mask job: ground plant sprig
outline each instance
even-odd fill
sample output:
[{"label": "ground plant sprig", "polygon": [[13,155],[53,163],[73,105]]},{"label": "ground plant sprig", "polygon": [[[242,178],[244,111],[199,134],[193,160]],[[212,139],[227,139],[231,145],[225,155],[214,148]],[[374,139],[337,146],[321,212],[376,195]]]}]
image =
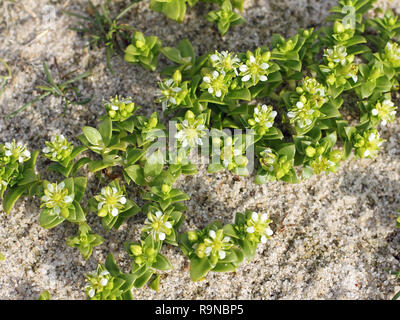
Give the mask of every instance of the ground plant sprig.
[{"label": "ground plant sprig", "polygon": [[34,105],[37,102],[51,95],[55,97],[60,97],[64,106],[63,113],[64,115],[70,105],[84,105],[90,102],[92,98],[82,98],[79,89],[76,85],[76,82],[90,76],[90,72],[86,72],[78,75],[68,80],[56,82],[53,77],[50,71],[46,62],[43,62],[43,67],[44,71],[47,81],[45,81],[44,85],[39,85],[35,88],[42,92],[40,96],[25,104],[15,111],[11,113],[7,116],[7,119],[10,119],[16,116],[16,115],[30,106]]},{"label": "ground plant sprig", "polygon": [[[59,179],[45,180],[35,171],[35,163],[40,151],[30,152],[24,144],[13,141],[0,146],[0,188],[4,210],[8,213],[21,195],[38,196],[41,202],[40,223],[43,228],[50,229],[67,222],[77,225],[78,234],[66,240],[67,245],[79,249],[84,259],[90,259],[95,247],[103,243],[104,237],[92,232],[87,217],[90,213],[99,220],[106,232],[114,232],[135,215],[142,223],[139,241],[125,241],[124,247],[132,261],[130,272],[122,272],[111,254],[86,279],[85,293],[89,299],[133,299],[132,289],[147,286],[158,291],[162,273],[174,269],[165,252],[165,246],[177,246],[190,261],[190,276],[193,281],[203,281],[210,272],[234,272],[244,263],[254,259],[258,247],[264,245],[274,234],[269,212],[259,212],[248,209],[237,213],[234,220],[226,224],[216,221],[197,229],[183,231],[189,195],[175,186],[183,176],[198,174],[194,156],[202,153],[202,147],[209,150],[207,172],[212,173],[226,170],[237,176],[250,176],[250,153],[256,155],[254,182],[261,185],[276,180],[293,183],[321,174],[330,174],[338,171],[342,161],[352,156],[359,158],[375,158],[384,142],[378,129],[395,120],[397,109],[392,95],[399,87],[400,66],[399,30],[396,19],[390,12],[381,18],[365,19],[365,15],[373,6],[374,0],[343,0],[332,10],[331,23],[321,29],[300,29],[297,34],[287,39],[275,34],[270,45],[243,52],[213,51],[198,56],[188,39],[181,40],[176,47],[163,47],[158,39],[135,31],[124,49],[126,62],[139,64],[150,70],[156,70],[158,54],[163,54],[171,63],[163,70],[156,101],[163,109],[148,116],[136,114],[140,108],[131,97],[115,96],[103,101],[105,112],[96,126],[84,126],[78,138],[80,144],[75,146],[62,135],[55,135],[43,146],[42,155],[51,162],[49,169],[60,174]],[[151,7],[179,21],[183,19],[187,1],[151,1]],[[81,173],[84,166],[98,177],[99,188],[87,202],[84,198],[87,180]],[[346,116],[345,94],[355,97],[359,117],[350,123]],[[214,13],[222,32],[235,21],[232,15]],[[93,44],[106,43],[109,53],[115,53],[116,47],[103,41],[102,37],[93,37]],[[50,79],[47,94],[63,90]],[[100,13],[92,7],[95,19],[109,19],[109,13]],[[369,41],[369,35],[375,32],[384,35],[381,41]],[[138,191],[140,206],[131,199],[132,188]],[[172,129],[164,125],[163,116],[170,116]],[[231,8],[242,8],[242,1],[231,1]],[[230,6],[219,2],[225,11]]]}]

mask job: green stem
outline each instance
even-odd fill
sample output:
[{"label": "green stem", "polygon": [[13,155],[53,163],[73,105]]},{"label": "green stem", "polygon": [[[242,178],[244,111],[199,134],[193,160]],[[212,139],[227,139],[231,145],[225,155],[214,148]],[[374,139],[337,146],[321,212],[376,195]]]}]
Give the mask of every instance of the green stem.
[{"label": "green stem", "polygon": [[50,92],[48,92],[44,94],[33,100],[22,106],[22,107],[15,111],[9,114],[6,118],[6,119],[10,119],[12,118],[20,112],[27,108],[28,106],[32,105],[38,101],[46,97],[52,93]]}]

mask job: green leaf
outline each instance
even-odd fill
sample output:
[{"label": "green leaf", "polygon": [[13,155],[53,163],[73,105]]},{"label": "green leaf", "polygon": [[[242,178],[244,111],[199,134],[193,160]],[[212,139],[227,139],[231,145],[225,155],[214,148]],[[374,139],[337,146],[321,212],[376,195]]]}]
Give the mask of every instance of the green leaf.
[{"label": "green leaf", "polygon": [[400,291],[396,293],[392,299],[392,300],[396,300],[400,298]]},{"label": "green leaf", "polygon": [[232,272],[236,270],[237,266],[236,266],[232,263],[227,263],[219,262],[212,270],[212,271],[217,272]]},{"label": "green leaf", "polygon": [[34,150],[36,151],[33,151],[31,157],[24,165],[24,169],[34,169],[36,164],[37,159],[40,152],[38,150]]},{"label": "green leaf", "polygon": [[190,275],[192,280],[194,281],[198,281],[202,279],[213,267],[207,257],[201,259],[196,256],[193,256],[190,260]]},{"label": "green leaf", "polygon": [[83,222],[86,220],[85,213],[82,208],[78,202],[74,200],[73,202],[74,208],[76,210],[73,210],[74,214],[72,215],[70,214],[67,219],[69,221],[73,223],[78,223]]},{"label": "green leaf", "polygon": [[86,157],[80,159],[74,164],[73,164],[71,172],[72,175],[75,175],[79,169],[90,162],[91,162],[91,159]]},{"label": "green leaf", "polygon": [[87,179],[86,177],[75,177],[77,178],[73,178],[74,184],[75,201],[76,201],[79,203],[82,199],[86,189]]},{"label": "green leaf", "polygon": [[234,225],[230,224],[228,224],[224,226],[223,229],[225,235],[234,238],[239,239],[239,237],[234,227]]},{"label": "green leaf", "polygon": [[160,276],[158,273],[154,278],[154,279],[151,280],[149,285],[150,287],[151,288],[157,292],[158,292],[159,288]]},{"label": "green leaf", "polygon": [[341,117],[341,113],[339,111],[334,105],[330,103],[327,103],[323,105],[320,110],[326,117],[324,118],[328,118]]},{"label": "green leaf", "polygon": [[248,261],[254,260],[253,259],[256,253],[257,245],[252,245],[249,241],[245,240],[241,240],[239,243],[239,244],[243,251],[244,255]]},{"label": "green leaf", "polygon": [[92,127],[90,127],[86,126],[82,128],[83,133],[87,140],[93,145],[98,145],[102,143],[102,136],[98,130]]},{"label": "green leaf", "polygon": [[287,156],[288,159],[293,159],[295,155],[295,151],[296,149],[294,144],[285,144],[278,150],[278,154],[280,155],[284,155]]},{"label": "green leaf", "polygon": [[110,273],[113,277],[118,277],[121,273],[116,263],[112,254],[110,253],[107,257],[105,262],[105,266],[106,268]]},{"label": "green leaf", "polygon": [[51,300],[51,298],[50,293],[46,290],[42,292],[41,293],[38,300]]},{"label": "green leaf", "polygon": [[375,89],[375,82],[367,81],[361,85],[361,95],[363,99],[367,98],[368,97],[372,94],[374,89]]},{"label": "green leaf", "polygon": [[130,292],[133,286],[133,284],[136,279],[136,275],[128,273],[129,274],[121,273],[119,277],[119,278],[124,280],[125,281],[123,285],[121,286],[121,290],[125,292]]},{"label": "green leaf", "polygon": [[249,90],[250,89],[244,88],[243,89],[233,90],[229,92],[226,96],[227,98],[237,100],[243,100],[250,101],[251,99],[251,94]]},{"label": "green leaf", "polygon": [[180,52],[178,49],[171,47],[164,47],[160,49],[161,53],[165,56],[170,60],[179,64],[184,64],[189,63],[191,59],[190,57],[185,57],[187,58],[182,57]]},{"label": "green leaf", "polygon": [[[107,146],[108,146],[111,140],[112,134],[112,123],[111,119],[107,117],[105,120],[103,120],[99,126],[98,132],[99,132],[106,147]],[[90,142],[89,138],[88,139]]]},{"label": "green leaf", "polygon": [[141,186],[145,185],[145,182],[143,168],[142,168],[138,165],[133,165],[129,167],[124,169],[124,172],[127,174],[130,179],[134,181],[137,185]]},{"label": "green leaf", "polygon": [[45,208],[41,210],[40,217],[39,216],[40,226],[43,227],[45,229],[50,229],[58,225],[64,221],[66,219],[61,216],[58,216],[54,214],[52,215],[50,215],[50,210],[46,208]]},{"label": "green leaf", "polygon": [[104,169],[109,167],[112,166],[112,163],[101,161],[103,160],[94,160],[89,162],[88,165],[89,170],[93,173]]},{"label": "green leaf", "polygon": [[146,150],[145,149],[141,149],[137,148],[138,149],[132,149],[127,152],[127,157],[129,166],[134,164],[141,159],[146,152]]},{"label": "green leaf", "polygon": [[178,48],[180,52],[182,57],[187,58],[185,57],[189,57],[191,58],[191,62],[194,62],[195,60],[195,53],[191,44],[189,40],[187,39],[182,39],[178,44],[177,48]]},{"label": "green leaf", "polygon": [[7,215],[9,213],[14,206],[16,202],[22,195],[25,192],[26,188],[25,186],[18,186],[20,187],[16,187],[10,188],[4,197],[3,202],[3,208]]},{"label": "green leaf", "polygon": [[195,164],[190,164],[192,163],[185,165],[184,164],[181,168],[182,170],[182,174],[189,175],[197,174],[198,173],[197,168]]},{"label": "green leaf", "polygon": [[265,184],[271,181],[270,180],[268,173],[261,168],[258,172],[255,179],[255,183],[258,184]]},{"label": "green leaf", "polygon": [[70,158],[73,159],[78,155],[83,152],[87,150],[88,148],[85,146],[81,146],[83,145],[79,146],[78,146],[74,148],[70,155]]},{"label": "green leaf", "polygon": [[133,282],[135,283],[133,284],[135,288],[140,288],[144,286],[150,279],[153,274],[153,272],[152,270],[148,270],[145,272]]},{"label": "green leaf", "polygon": [[147,156],[147,161],[144,167],[144,176],[146,180],[147,178],[148,177],[156,177],[161,173],[164,166],[164,157],[161,151],[159,150],[158,150],[154,152],[148,157]]},{"label": "green leaf", "polygon": [[214,173],[220,171],[224,169],[224,166],[222,164],[218,164],[218,163],[216,164],[210,164],[208,167],[207,171],[210,173]]},{"label": "green leaf", "polygon": [[200,96],[198,100],[200,102],[206,102],[218,104],[223,105],[225,105],[225,102],[220,99],[215,97],[207,92],[203,92]]},{"label": "green leaf", "polygon": [[160,254],[158,254],[156,258],[156,260],[153,264],[152,267],[159,270],[169,270],[173,268],[172,264],[170,262],[167,258]]},{"label": "green leaf", "polygon": [[314,173],[313,169],[310,167],[303,167],[302,170],[302,178],[304,179],[308,179],[312,177]]},{"label": "green leaf", "polygon": [[70,174],[72,170],[73,166],[72,164],[66,167],[65,167],[58,163],[51,163],[48,167],[47,169],[50,171],[53,171],[58,172],[63,175],[63,176],[67,178]]},{"label": "green leaf", "polygon": [[38,180],[38,177],[34,168],[28,168],[23,171],[23,178],[20,180],[18,180],[18,184],[19,186],[23,186],[34,182]]}]

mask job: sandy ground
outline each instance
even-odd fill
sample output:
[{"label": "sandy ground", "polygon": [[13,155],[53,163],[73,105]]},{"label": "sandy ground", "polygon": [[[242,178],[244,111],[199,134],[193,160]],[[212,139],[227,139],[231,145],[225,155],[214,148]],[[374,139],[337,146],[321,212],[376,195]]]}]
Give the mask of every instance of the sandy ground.
[{"label": "sandy ground", "polygon": [[[337,174],[319,176],[295,185],[278,182],[260,186],[254,185],[252,177],[235,181],[229,173],[209,175],[203,166],[198,175],[179,180],[179,186],[192,197],[187,203],[189,209],[183,229],[202,227],[217,218],[229,223],[236,213],[248,209],[272,213],[274,230],[283,228],[258,253],[253,263],[245,263],[233,274],[210,273],[205,281],[193,284],[186,269],[188,261],[177,248],[165,246],[164,251],[175,267],[173,271],[163,274],[159,293],[147,288],[133,292],[136,299],[390,299],[399,286],[390,272],[400,268],[400,234],[395,228],[396,209],[400,208],[400,129],[398,120],[381,131],[387,142],[377,160],[357,160],[345,162]],[[15,139],[28,143],[33,148],[43,148],[44,144],[54,133],[62,133],[72,140],[84,125],[95,125],[97,117],[103,114],[101,99],[117,94],[133,96],[146,115],[161,108],[153,104],[159,75],[125,63],[120,56],[112,59],[115,75],[111,75],[106,68],[103,50],[85,50],[85,39],[69,29],[77,20],[61,13],[64,7],[71,11],[84,12],[87,1],[0,0],[0,57],[8,62],[13,72],[13,78],[0,100],[0,143]],[[122,246],[123,241],[138,239],[143,220],[142,215],[133,218],[118,231],[104,232],[98,218],[91,214],[88,219],[94,230],[106,237],[106,242],[96,249],[89,261],[84,261],[77,250],[66,246],[65,239],[76,232],[76,227],[66,223],[48,231],[38,226],[39,199],[22,199],[9,216],[0,214],[0,252],[4,252],[5,260],[0,262],[0,299],[36,299],[42,290],[49,290],[53,299],[83,299],[84,274],[94,269],[112,251],[121,267],[128,272],[130,261]],[[204,16],[210,5],[202,4],[191,10],[181,26],[149,10],[146,2],[138,5],[127,18],[141,31],[159,36],[166,45],[173,45],[187,36],[200,54],[215,49],[243,51],[268,43],[273,33],[293,34],[298,27],[320,26],[335,0],[247,1],[244,15],[248,23],[232,30],[222,39]],[[84,96],[94,95],[90,105],[73,108],[65,117],[59,117],[63,110],[60,99],[49,97],[7,122],[4,117],[39,94],[32,89],[44,79],[42,62],[46,61],[57,79],[54,57],[58,62],[62,73],[92,71],[92,76],[79,84]],[[45,161],[41,158],[37,167],[45,179],[56,179],[56,175],[45,172]],[[396,7],[399,15],[400,6],[397,1],[380,1],[379,8]],[[85,201],[92,196],[97,184],[92,175]],[[137,191],[132,189],[132,200],[137,199]]]}]

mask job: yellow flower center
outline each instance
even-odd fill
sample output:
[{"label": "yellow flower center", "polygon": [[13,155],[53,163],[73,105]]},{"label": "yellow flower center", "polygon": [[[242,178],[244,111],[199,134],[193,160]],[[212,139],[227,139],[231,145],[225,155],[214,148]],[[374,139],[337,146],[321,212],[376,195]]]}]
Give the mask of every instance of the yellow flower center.
[{"label": "yellow flower center", "polygon": [[157,231],[158,230],[160,229],[162,225],[161,224],[159,221],[154,221],[152,224],[152,228]]}]

